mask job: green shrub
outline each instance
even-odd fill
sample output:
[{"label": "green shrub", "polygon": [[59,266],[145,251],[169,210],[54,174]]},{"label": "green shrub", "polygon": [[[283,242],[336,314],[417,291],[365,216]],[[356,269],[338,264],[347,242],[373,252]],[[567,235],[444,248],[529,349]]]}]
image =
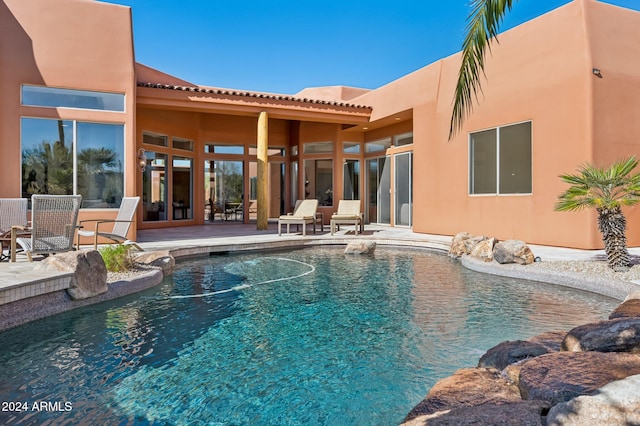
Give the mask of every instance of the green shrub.
[{"label": "green shrub", "polygon": [[128,270],[134,265],[130,253],[130,248],[128,245],[116,244],[101,247],[99,251],[109,272],[123,272]]}]

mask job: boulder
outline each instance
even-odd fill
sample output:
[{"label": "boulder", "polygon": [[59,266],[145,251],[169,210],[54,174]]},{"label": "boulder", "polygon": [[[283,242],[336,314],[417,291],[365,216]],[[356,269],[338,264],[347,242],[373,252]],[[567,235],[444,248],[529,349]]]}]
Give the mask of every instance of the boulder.
[{"label": "boulder", "polygon": [[500,376],[500,372],[492,368],[465,368],[457,371],[452,375],[437,382],[428,393],[425,399],[412,409],[405,419],[405,422],[420,416],[464,406],[472,406],[490,403],[516,402],[521,400],[517,387]]},{"label": "boulder", "polygon": [[518,385],[522,399],[547,401],[552,405],[568,401],[578,396],[591,394],[599,388],[611,382],[625,378],[632,375],[640,374],[640,356],[626,353],[574,352],[557,352],[539,356],[524,363],[520,372],[520,376]]},{"label": "boulder", "polygon": [[495,245],[493,254],[494,258],[498,263],[503,264],[511,263],[526,264],[534,263],[534,255],[528,246],[523,241],[517,240],[505,240],[507,241],[500,242]]},{"label": "boulder", "polygon": [[640,352],[640,317],[633,317],[629,318],[621,318],[579,326],[569,331],[564,339],[562,343],[562,350],[575,352],[582,351],[617,352]]},{"label": "boulder", "polygon": [[493,248],[497,241],[495,238],[487,238],[479,242],[470,250],[469,255],[475,258],[481,259],[486,262],[490,262],[493,261]]},{"label": "boulder", "polygon": [[640,375],[635,375],[605,385],[589,396],[580,396],[555,406],[549,411],[547,418],[547,424],[557,426],[610,425],[640,425]]},{"label": "boulder", "polygon": [[96,250],[84,250],[80,251],[73,251],[62,253],[47,257],[33,269],[49,269],[66,272],[71,272],[74,274],[69,287],[67,291],[71,298],[75,300],[90,298],[107,292],[107,269],[100,253]]},{"label": "boulder", "polygon": [[486,240],[488,238],[484,236],[474,236],[476,237],[471,237],[463,241],[464,246],[465,254],[469,254],[474,247],[482,241]]},{"label": "boulder", "polygon": [[526,340],[533,343],[537,343],[543,346],[550,352],[556,352],[561,350],[561,345],[567,333],[564,331],[553,331],[549,332],[546,332]]},{"label": "boulder", "polygon": [[511,364],[527,359],[539,356],[550,352],[543,345],[536,343],[518,340],[516,341],[505,341],[488,350],[479,360],[478,367],[491,367],[498,370],[502,370]]},{"label": "boulder", "polygon": [[543,401],[518,401],[520,402],[490,403],[468,407],[460,407],[445,411],[438,412],[430,415],[420,416],[403,424],[403,426],[417,426],[426,425],[430,426],[439,425],[445,426],[484,425],[502,425],[506,426],[539,425],[544,425],[543,418],[543,414],[549,409],[549,404]]},{"label": "boulder", "polygon": [[452,240],[449,251],[449,255],[453,257],[459,257],[463,255],[468,253],[465,246],[464,241],[472,237],[470,233],[466,232],[462,232],[455,235]]},{"label": "boulder", "polygon": [[344,254],[367,254],[372,253],[375,249],[376,245],[376,241],[361,240],[359,241],[352,241],[348,243],[345,249]]},{"label": "boulder", "polygon": [[640,290],[630,293],[625,299],[625,301],[631,300],[634,299],[640,299]]},{"label": "boulder", "polygon": [[172,273],[175,266],[175,260],[173,256],[168,251],[164,250],[165,251],[160,251],[146,252],[136,255],[134,259],[136,263],[158,267],[162,270],[164,276],[170,275]]},{"label": "boulder", "polygon": [[610,314],[609,319],[623,318],[640,317],[640,299],[630,299],[625,301],[620,305]]}]

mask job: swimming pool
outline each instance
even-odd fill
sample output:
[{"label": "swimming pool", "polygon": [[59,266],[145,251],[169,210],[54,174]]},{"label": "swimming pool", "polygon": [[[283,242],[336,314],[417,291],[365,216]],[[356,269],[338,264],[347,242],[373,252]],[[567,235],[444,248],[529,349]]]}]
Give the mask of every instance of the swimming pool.
[{"label": "swimming pool", "polygon": [[154,289],[118,300],[65,313],[0,333],[0,392],[5,410],[0,411],[0,424],[41,424],[49,420],[102,424],[198,424],[323,425],[398,424],[435,382],[462,367],[474,366],[485,351],[501,341],[522,339],[550,330],[564,330],[588,322],[604,319],[619,302],[602,296],[544,284],[479,274],[462,268],[457,261],[435,252],[378,247],[374,254],[365,256],[343,255],[343,248],[320,248],[211,256],[180,263],[173,276]]}]

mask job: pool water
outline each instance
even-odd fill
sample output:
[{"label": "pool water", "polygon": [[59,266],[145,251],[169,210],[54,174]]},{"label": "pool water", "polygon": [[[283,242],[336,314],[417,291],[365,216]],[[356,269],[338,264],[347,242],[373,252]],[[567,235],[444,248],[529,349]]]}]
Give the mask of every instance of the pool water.
[{"label": "pool water", "polygon": [[[65,313],[0,333],[0,394],[4,402],[26,403],[26,410],[0,410],[0,424],[75,423],[157,425],[383,425],[398,424],[438,380],[463,367],[473,367],[486,350],[502,341],[528,338],[546,331],[565,330],[584,323],[602,320],[619,304],[615,300],[589,293],[538,283],[479,274],[462,268],[458,262],[443,255],[426,251],[379,247],[371,256],[344,255],[340,248],[318,248],[279,252],[221,255],[179,263],[174,275],[153,289],[126,298]],[[39,412],[39,402],[52,403]]]}]

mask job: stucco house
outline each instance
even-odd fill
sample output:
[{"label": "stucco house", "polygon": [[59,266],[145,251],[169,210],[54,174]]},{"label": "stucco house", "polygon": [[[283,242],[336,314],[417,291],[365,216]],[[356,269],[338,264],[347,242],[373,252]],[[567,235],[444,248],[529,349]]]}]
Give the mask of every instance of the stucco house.
[{"label": "stucco house", "polygon": [[[574,171],[583,162],[606,164],[631,154],[640,156],[640,13],[592,0],[576,0],[502,34],[489,59],[481,102],[453,139],[448,138],[453,94],[460,58],[457,53],[373,90],[339,86],[309,88],[291,96],[202,86],[135,62],[131,8],[92,0],[0,0],[0,182],[0,197],[29,197],[34,193],[76,193],[84,196],[80,219],[109,215],[114,216],[122,196],[141,196],[134,229],[184,226],[229,220],[251,223],[256,214],[258,117],[268,122],[268,206],[262,206],[272,218],[291,210],[297,198],[317,198],[326,221],[341,199],[361,199],[366,222],[411,227],[415,232],[450,235],[463,231],[542,244],[592,249],[602,247],[595,212],[561,213],[553,211],[557,196],[566,188],[557,175]],[[629,245],[640,245],[640,209],[627,208]]]}]

